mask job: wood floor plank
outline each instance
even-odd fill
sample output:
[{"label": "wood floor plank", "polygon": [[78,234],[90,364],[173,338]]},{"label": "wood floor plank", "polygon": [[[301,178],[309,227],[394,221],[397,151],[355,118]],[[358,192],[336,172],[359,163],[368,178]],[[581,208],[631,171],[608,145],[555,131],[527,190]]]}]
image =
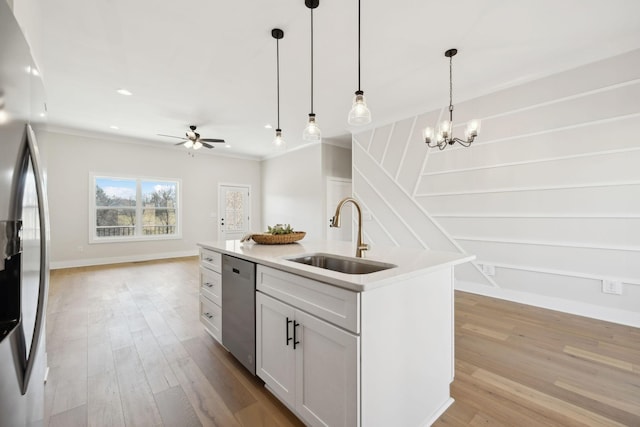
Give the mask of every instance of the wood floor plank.
[{"label": "wood floor plank", "polygon": [[86,405],[82,405],[77,407],[52,416],[49,421],[49,427],[83,427],[87,426],[87,409]]},{"label": "wood floor plank", "polygon": [[165,426],[196,427],[201,427],[202,423],[199,421],[198,417],[183,390],[180,386],[175,386],[155,394],[155,399],[157,403],[163,422]]},{"label": "wood floor plank", "polygon": [[624,427],[624,424],[619,423],[585,409],[560,400],[534,389],[484,370],[479,370],[471,375],[495,387],[496,389],[509,395],[510,398],[520,400],[524,402],[529,406],[536,406],[557,413],[560,417],[588,425],[592,426],[613,427]]},{"label": "wood floor plank", "polygon": [[214,355],[209,350],[199,338],[183,341],[182,344],[209,382],[215,389],[224,401],[226,405],[233,414],[255,403],[256,399],[249,392],[247,388],[237,381],[227,366],[226,366]]},{"label": "wood floor plank", "polygon": [[161,418],[149,385],[146,379],[144,371],[134,346],[130,346],[114,350],[114,357],[116,364],[116,370],[119,389],[125,421],[127,425],[136,426],[153,426],[161,424]]},{"label": "wood floor plank", "polygon": [[194,361],[190,357],[177,360],[171,363],[172,368],[186,395],[203,425],[211,425],[221,427],[234,427],[240,425],[226,406],[223,400],[207,380]]},{"label": "wood floor plank", "polygon": [[153,393],[155,394],[178,385],[178,380],[161,350],[152,332],[148,328],[140,331],[133,332],[132,336],[148,382]]},{"label": "wood floor plank", "polygon": [[630,372],[634,372],[634,365],[631,363],[607,356],[606,356],[582,349],[571,346],[565,346],[563,351],[567,354],[580,358],[600,363]]},{"label": "wood floor plank", "polygon": [[88,409],[88,425],[94,427],[114,427],[123,426],[125,423],[117,377],[115,371],[102,371],[94,375],[88,377],[88,401],[87,405]]}]

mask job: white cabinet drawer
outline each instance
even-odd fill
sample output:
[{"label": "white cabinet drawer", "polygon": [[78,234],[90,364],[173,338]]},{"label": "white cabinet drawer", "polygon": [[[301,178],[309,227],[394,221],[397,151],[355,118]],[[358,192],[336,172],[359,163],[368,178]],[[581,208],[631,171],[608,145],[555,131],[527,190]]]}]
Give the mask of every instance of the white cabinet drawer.
[{"label": "white cabinet drawer", "polygon": [[221,263],[222,261],[221,254],[205,248],[200,248],[200,261],[201,265],[211,269],[219,273],[221,272]]},{"label": "white cabinet drawer", "polygon": [[222,339],[221,331],[222,327],[222,309],[201,294],[200,297],[200,319],[207,330],[213,337],[221,343]]},{"label": "white cabinet drawer", "polygon": [[261,291],[278,299],[336,325],[356,333],[360,332],[359,313],[360,297],[358,293],[268,267],[257,265],[256,288]]},{"label": "white cabinet drawer", "polygon": [[201,286],[200,291],[202,295],[203,295],[216,304],[220,306],[222,305],[221,299],[221,295],[222,283],[221,274],[210,270],[206,268],[200,267],[200,282]]}]

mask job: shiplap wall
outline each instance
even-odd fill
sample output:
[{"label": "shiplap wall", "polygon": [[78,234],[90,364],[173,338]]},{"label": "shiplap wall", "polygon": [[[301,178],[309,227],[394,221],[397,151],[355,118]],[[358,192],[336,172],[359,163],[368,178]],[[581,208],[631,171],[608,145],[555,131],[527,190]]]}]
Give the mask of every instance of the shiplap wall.
[{"label": "shiplap wall", "polygon": [[[481,134],[471,148],[450,147],[442,151],[427,148],[421,138],[421,131],[427,125],[435,126],[446,109],[425,113],[353,136],[354,193],[372,214],[372,221],[365,223],[366,237],[373,243],[458,251],[475,254],[477,261],[456,270],[456,287],[461,289],[603,319],[640,326],[640,49],[455,105],[454,135],[462,135],[466,121],[472,118],[482,118]],[[624,282],[623,295],[602,294],[602,279]],[[495,277],[483,274],[482,264],[495,266]]]}]

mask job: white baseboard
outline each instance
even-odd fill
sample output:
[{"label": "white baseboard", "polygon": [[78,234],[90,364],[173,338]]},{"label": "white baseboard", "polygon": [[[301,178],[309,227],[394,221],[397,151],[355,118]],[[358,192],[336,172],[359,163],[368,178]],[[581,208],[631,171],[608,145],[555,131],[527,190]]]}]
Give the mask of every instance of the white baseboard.
[{"label": "white baseboard", "polygon": [[640,311],[636,312],[599,306],[591,304],[559,298],[501,288],[496,288],[472,282],[456,280],[454,289],[462,291],[496,298],[567,313],[591,318],[640,328]]},{"label": "white baseboard", "polygon": [[92,266],[133,262],[148,261],[162,259],[186,257],[198,255],[198,249],[194,248],[193,250],[176,252],[141,254],[125,256],[87,259],[83,259],[60,261],[54,261],[50,262],[50,269],[57,269]]},{"label": "white baseboard", "polygon": [[438,420],[444,413],[454,402],[455,401],[453,398],[449,397],[441,407],[427,420],[423,423],[422,422],[421,426],[426,427],[430,426]]}]

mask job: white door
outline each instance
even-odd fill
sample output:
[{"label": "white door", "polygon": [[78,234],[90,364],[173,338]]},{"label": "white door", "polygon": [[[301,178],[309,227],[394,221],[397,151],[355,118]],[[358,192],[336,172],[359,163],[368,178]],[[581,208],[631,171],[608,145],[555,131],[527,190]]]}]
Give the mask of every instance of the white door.
[{"label": "white door", "polygon": [[278,396],[292,408],[295,404],[295,352],[293,348],[294,318],[296,312],[293,308],[274,299],[260,292],[256,292],[256,373],[270,388]]},{"label": "white door", "polygon": [[230,240],[241,239],[250,229],[250,187],[239,185],[219,185],[219,210],[220,240]]},{"label": "white door", "polygon": [[359,337],[296,309],[296,319],[299,324],[297,337],[300,342],[295,350],[296,360],[296,409],[305,421],[312,426],[340,426],[349,427],[358,425],[358,400],[359,372],[358,368],[359,354]]},{"label": "white door", "polygon": [[336,208],[338,204],[343,198],[352,196],[352,181],[347,179],[327,177],[326,204],[326,240],[353,241],[352,220],[353,205],[349,204],[344,207],[341,213],[341,228],[336,228],[330,227],[330,220],[335,213]]}]

